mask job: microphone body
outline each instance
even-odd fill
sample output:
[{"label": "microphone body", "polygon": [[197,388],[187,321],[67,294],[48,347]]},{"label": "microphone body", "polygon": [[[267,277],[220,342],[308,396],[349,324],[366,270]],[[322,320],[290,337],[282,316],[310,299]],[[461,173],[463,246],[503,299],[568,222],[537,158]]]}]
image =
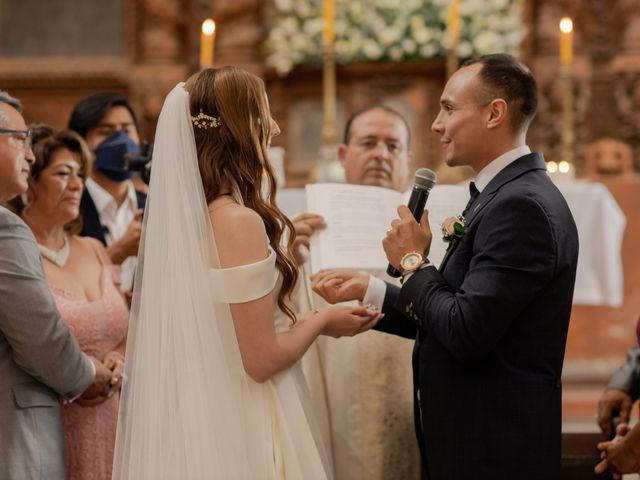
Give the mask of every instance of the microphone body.
[{"label": "microphone body", "polygon": [[[426,168],[422,168],[417,170],[414,176],[414,185],[407,206],[412,213],[416,221],[419,222],[424,210],[430,191],[436,183],[437,175],[431,170]],[[390,264],[389,264],[386,271],[389,276],[396,278],[401,277],[401,272]]]}]

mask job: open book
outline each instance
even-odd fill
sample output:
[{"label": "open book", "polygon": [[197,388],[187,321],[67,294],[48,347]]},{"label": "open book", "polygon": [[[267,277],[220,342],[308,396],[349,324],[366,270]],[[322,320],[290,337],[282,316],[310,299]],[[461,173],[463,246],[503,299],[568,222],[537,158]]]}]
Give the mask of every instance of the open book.
[{"label": "open book", "polygon": [[[381,244],[393,219],[398,218],[397,207],[402,204],[406,205],[410,193],[401,193],[387,188],[355,185],[322,183],[306,185],[307,211],[323,215],[328,226],[311,237],[311,269],[314,273],[322,269],[345,268],[374,271],[386,269],[388,262]],[[463,186],[446,185],[433,187],[426,206],[429,211],[429,220],[433,238],[428,258],[436,267],[443,258],[447,245],[442,239],[440,225],[445,218],[460,214],[469,197],[468,189]]]}]

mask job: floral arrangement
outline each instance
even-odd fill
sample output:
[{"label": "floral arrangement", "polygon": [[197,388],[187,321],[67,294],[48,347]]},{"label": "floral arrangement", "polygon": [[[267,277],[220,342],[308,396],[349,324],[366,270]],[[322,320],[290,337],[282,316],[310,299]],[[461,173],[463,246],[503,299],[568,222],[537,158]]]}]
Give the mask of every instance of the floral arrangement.
[{"label": "floral arrangement", "polygon": [[[455,42],[446,27],[450,0],[336,0],[335,45],[337,63],[384,61],[414,61],[445,56]],[[266,63],[283,76],[297,65],[320,65],[322,60],[321,51],[323,23],[322,12],[322,0],[274,0],[266,45]],[[466,58],[487,53],[503,52],[517,55],[526,30],[522,18],[523,0],[460,0],[459,12],[461,25],[460,38],[453,50],[457,57]]]},{"label": "floral arrangement", "polygon": [[444,242],[449,243],[461,238],[466,234],[467,229],[464,218],[459,215],[458,216],[446,218],[441,225],[441,230],[443,237],[442,237]]}]

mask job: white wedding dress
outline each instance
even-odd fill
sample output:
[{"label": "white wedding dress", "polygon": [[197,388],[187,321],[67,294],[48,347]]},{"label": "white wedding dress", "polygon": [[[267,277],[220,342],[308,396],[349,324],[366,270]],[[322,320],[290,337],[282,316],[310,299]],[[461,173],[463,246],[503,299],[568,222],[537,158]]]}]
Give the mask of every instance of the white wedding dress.
[{"label": "white wedding dress", "polygon": [[[307,388],[298,363],[260,384],[253,381],[244,371],[229,305],[262,297],[272,290],[276,299],[279,285],[274,252],[261,262],[228,269],[221,269],[199,168],[188,95],[183,84],[179,84],[167,95],[158,123],[153,154],[150,190],[145,210],[130,318],[113,469],[113,480],[331,480],[332,474],[310,413]],[[274,304],[274,323],[277,331],[288,330],[289,320]]]},{"label": "white wedding dress", "polygon": [[[278,373],[262,384],[256,383],[245,374],[240,357],[236,357],[237,365],[230,365],[233,384],[241,401],[240,411],[246,436],[248,460],[251,467],[251,479],[277,480],[322,480],[332,478],[332,472],[311,411],[307,385],[299,362],[284,371]],[[260,298],[272,291],[274,300],[274,320],[276,333],[289,330],[290,319],[278,308],[276,301],[280,285],[278,272],[275,267],[276,254],[269,248],[270,254],[264,261],[227,269],[211,269],[211,288],[215,304],[243,303]]]}]

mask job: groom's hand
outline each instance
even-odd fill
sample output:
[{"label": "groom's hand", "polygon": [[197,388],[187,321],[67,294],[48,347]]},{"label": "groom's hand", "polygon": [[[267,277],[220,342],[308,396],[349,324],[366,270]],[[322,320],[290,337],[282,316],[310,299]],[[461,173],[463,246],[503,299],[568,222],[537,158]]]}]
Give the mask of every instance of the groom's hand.
[{"label": "groom's hand", "polygon": [[391,221],[391,228],[382,242],[385,253],[390,264],[396,268],[399,267],[400,261],[405,254],[412,252],[417,252],[423,254],[426,258],[429,252],[432,236],[428,220],[428,211],[425,210],[418,224],[407,206],[402,205],[397,208],[399,218]]},{"label": "groom's hand", "polygon": [[341,269],[339,270],[333,270],[321,271],[311,276],[313,290],[328,302],[332,304],[353,300],[363,301],[369,282],[369,276],[352,270]]}]

